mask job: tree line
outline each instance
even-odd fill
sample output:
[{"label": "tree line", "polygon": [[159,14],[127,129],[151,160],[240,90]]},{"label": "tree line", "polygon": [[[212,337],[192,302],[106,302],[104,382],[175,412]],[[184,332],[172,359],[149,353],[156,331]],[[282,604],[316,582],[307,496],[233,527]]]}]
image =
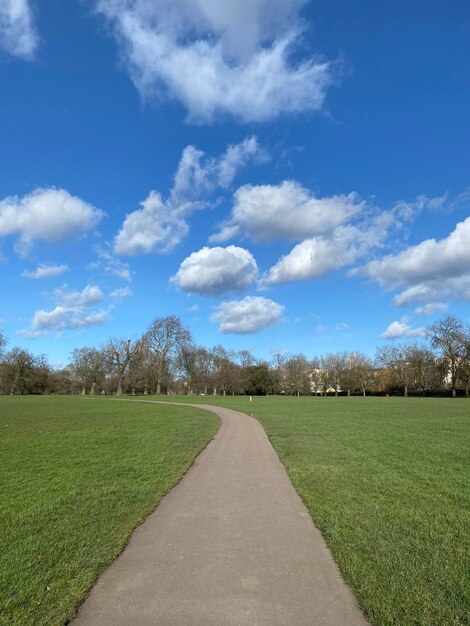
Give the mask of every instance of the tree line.
[{"label": "tree line", "polygon": [[34,355],[24,348],[14,347],[9,350],[6,336],[0,332],[0,393],[7,394],[79,393],[84,394],[167,394],[171,393],[225,395],[231,394],[260,395],[272,394],[301,395],[344,395],[391,394],[396,395],[448,393],[455,397],[458,393],[469,395],[470,375],[470,327],[454,316],[448,315],[432,324],[426,331],[426,340],[420,343],[383,345],[378,348],[374,359],[359,351],[331,353],[309,359],[303,354],[275,354],[271,361],[259,360],[248,350],[228,350],[220,344],[210,348],[197,345],[191,333],[175,314],[154,319],[142,336],[133,339],[112,337],[99,347],[83,347],[72,350],[67,367],[54,369],[45,355]]}]

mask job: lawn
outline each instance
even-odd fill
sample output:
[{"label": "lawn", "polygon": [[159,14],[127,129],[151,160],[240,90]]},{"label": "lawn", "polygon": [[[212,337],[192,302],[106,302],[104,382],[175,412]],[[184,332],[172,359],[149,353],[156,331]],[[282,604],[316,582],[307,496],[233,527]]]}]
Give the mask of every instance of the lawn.
[{"label": "lawn", "polygon": [[190,398],[189,401],[216,403],[253,414],[263,425],[317,526],[322,532],[342,572],[372,623],[383,626],[460,626],[470,624],[470,404],[466,399],[255,397],[251,404],[248,398],[208,398]]},{"label": "lawn", "polygon": [[123,549],[133,529],[141,523],[190,466],[194,458],[218,430],[218,420],[214,415],[195,409],[93,399],[46,397],[0,397],[0,625],[5,626],[60,626],[74,615],[75,609],[99,574]]}]

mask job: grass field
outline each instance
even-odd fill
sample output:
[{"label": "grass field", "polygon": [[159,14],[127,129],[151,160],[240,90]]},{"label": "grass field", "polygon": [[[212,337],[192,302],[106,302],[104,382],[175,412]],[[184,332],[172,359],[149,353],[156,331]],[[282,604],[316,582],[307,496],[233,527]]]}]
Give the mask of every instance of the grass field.
[{"label": "grass field", "polygon": [[209,402],[251,413],[261,421],[297,489],[326,540],[346,579],[355,592],[360,604],[373,624],[384,626],[461,626],[470,624],[470,402],[464,399],[255,397],[250,405],[248,398],[189,398],[193,402]]},{"label": "grass field", "polygon": [[101,570],[119,554],[133,530],[152,510],[188,468],[196,455],[214,435],[218,427],[216,416],[194,409],[92,399],[44,397],[0,397],[0,625],[5,626],[60,626],[73,616],[76,607]]}]

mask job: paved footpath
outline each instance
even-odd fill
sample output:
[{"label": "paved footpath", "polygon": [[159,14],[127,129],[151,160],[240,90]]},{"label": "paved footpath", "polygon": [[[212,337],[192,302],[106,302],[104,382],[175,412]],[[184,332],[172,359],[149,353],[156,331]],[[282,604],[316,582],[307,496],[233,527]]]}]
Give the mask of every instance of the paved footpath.
[{"label": "paved footpath", "polygon": [[73,626],[364,626],[368,623],[358,608],[354,597],[342,578],[320,534],[295,490],[260,424],[248,415],[228,409],[206,405],[192,405],[215,413],[223,420],[218,434],[197,459],[182,481],[163,499],[158,507],[134,533],[124,552],[101,576],[73,621]]}]

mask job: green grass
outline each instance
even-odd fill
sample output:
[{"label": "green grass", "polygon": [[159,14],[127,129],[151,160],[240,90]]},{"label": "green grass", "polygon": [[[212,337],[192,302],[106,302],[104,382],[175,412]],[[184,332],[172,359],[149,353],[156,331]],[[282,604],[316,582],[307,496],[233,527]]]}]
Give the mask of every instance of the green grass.
[{"label": "green grass", "polygon": [[5,626],[60,626],[74,615],[75,609],[99,574],[123,549],[133,529],[142,522],[189,467],[197,454],[215,434],[219,423],[215,416],[196,409],[78,398],[18,397],[0,397],[0,625]]},{"label": "green grass", "polygon": [[247,398],[189,398],[189,401],[214,403],[251,413],[262,423],[298,491],[327,542],[344,576],[355,592],[361,606],[373,624],[384,626],[461,626],[470,623],[470,402],[463,399],[380,398],[253,398],[251,405]]}]

